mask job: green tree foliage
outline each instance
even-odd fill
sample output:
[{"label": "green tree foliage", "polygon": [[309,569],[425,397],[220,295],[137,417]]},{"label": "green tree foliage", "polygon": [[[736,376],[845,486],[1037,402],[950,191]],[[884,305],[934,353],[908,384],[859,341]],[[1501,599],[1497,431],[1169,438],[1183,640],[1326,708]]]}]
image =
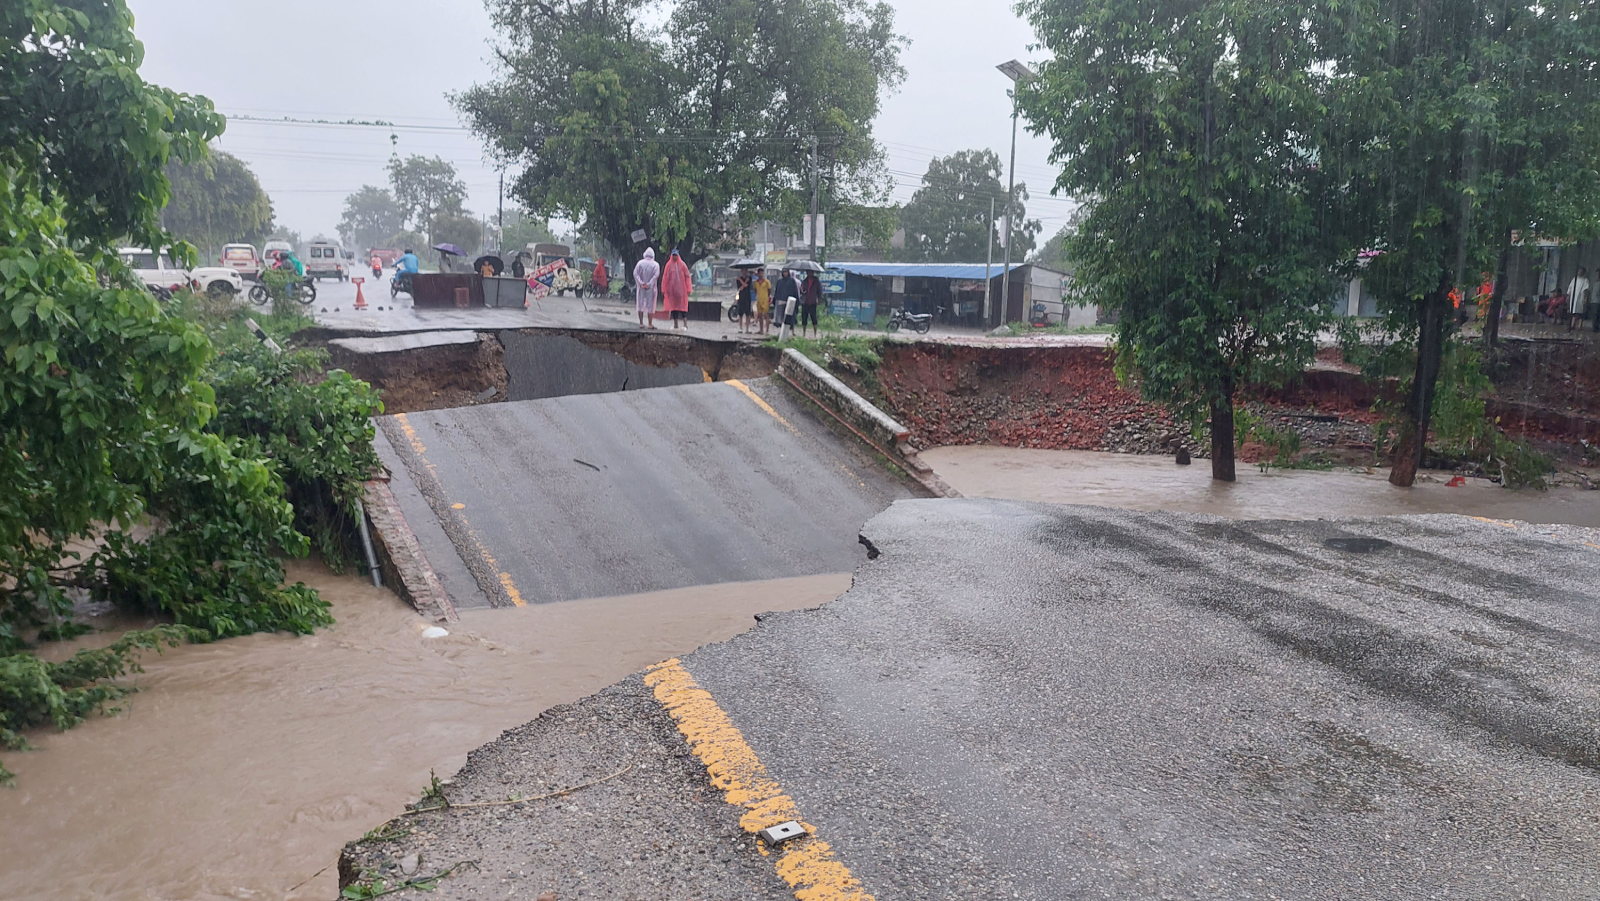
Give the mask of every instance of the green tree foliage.
[{"label": "green tree foliage", "polygon": [[[224,124],[207,102],[147,85],[136,74],[142,50],[131,34],[131,15],[120,0],[83,5],[22,0],[0,6],[0,251],[0,744],[16,747],[20,728],[47,720],[66,725],[118,692],[97,683],[125,671],[135,650],[181,635],[219,637],[260,630],[306,631],[330,621],[326,604],[305,586],[284,586],[279,554],[306,552],[282,473],[293,469],[274,444],[227,432],[232,414],[220,415],[213,343],[199,326],[164,309],[120,263],[114,244],[124,235],[152,247],[169,244],[158,217],[169,196],[163,169],[170,161],[197,161]],[[127,638],[101,654],[42,666],[21,653],[31,641],[72,635],[70,588],[171,616],[188,629]],[[354,412],[362,426],[372,407],[357,400],[322,414],[334,418]],[[352,429],[324,429],[323,435],[348,438]]]},{"label": "green tree foliage", "polygon": [[557,243],[556,238],[549,226],[548,220],[528,213],[518,208],[505,210],[501,244],[502,249],[508,253],[527,248],[529,244],[548,243]]},{"label": "green tree foliage", "polygon": [[359,250],[390,247],[390,242],[404,227],[406,219],[405,211],[389,190],[364,184],[361,189],[347,197],[337,230],[345,247]]},{"label": "green tree foliage", "polygon": [[165,169],[171,186],[171,198],[162,213],[162,225],[174,235],[202,248],[208,261],[215,265],[223,243],[247,243],[259,246],[272,226],[273,210],[269,199],[253,173],[242,161],[228,153],[212,150],[207,156],[190,162],[170,161]]},{"label": "green tree foliage", "polygon": [[[1001,234],[1006,208],[1006,191],[1000,157],[991,150],[970,150],[931,160],[922,181],[922,185],[903,209],[900,221],[906,232],[905,259],[920,262],[972,262],[985,260],[992,245],[997,256],[1003,244]],[[1036,220],[1026,220],[1027,186],[1018,183],[1012,214],[1014,243],[1013,259],[1025,259],[1033,250],[1041,224]]]},{"label": "green tree foliage", "polygon": [[445,216],[460,217],[468,190],[452,164],[442,158],[414,155],[402,160],[396,156],[389,161],[388,170],[393,196],[403,213],[405,220],[430,237],[430,242],[435,243],[444,239],[433,237],[439,219]]},{"label": "green tree foliage", "polygon": [[477,218],[467,213],[456,211],[445,211],[434,217],[431,235],[432,243],[449,243],[457,245],[468,257],[476,254],[482,241],[484,224]]},{"label": "green tree foliage", "polygon": [[1379,252],[1363,275],[1386,310],[1389,326],[1416,346],[1416,367],[1400,428],[1391,482],[1411,485],[1424,452],[1453,318],[1450,291],[1458,288],[1469,297],[1484,273],[1496,271],[1515,230],[1548,231],[1573,239],[1595,231],[1600,174],[1600,14],[1588,0],[1518,3],[1501,0],[1365,0],[1333,6],[1315,22],[1336,76],[1331,88],[1340,109],[1324,161],[1339,153],[1351,157],[1348,205]]},{"label": "green tree foliage", "polygon": [[629,267],[642,251],[630,234],[642,228],[658,246],[678,248],[692,262],[711,248],[742,243],[743,225],[765,216],[792,222],[809,206],[811,167],[809,136],[818,136],[820,174],[830,176],[828,212],[853,203],[879,202],[886,193],[881,153],[869,133],[882,94],[902,78],[892,10],[887,3],[852,0],[770,3],[757,0],[612,0],[489,0],[488,7],[503,31],[498,79],[454,97],[456,104],[501,161],[523,167],[512,192],[531,212],[564,216],[623,252]]},{"label": "green tree foliage", "polygon": [[1141,392],[1197,424],[1210,415],[1213,478],[1235,478],[1233,404],[1237,387],[1297,374],[1311,358],[1333,286],[1333,264],[1350,253],[1338,239],[1340,229],[1321,214],[1330,201],[1332,173],[1315,162],[1315,137],[1325,114],[1317,44],[1307,39],[1302,3],[1219,0],[1200,4],[1172,0],[1028,0],[1021,5],[1053,57],[1019,95],[1032,125],[1050,135],[1064,170],[1056,186],[1088,201],[1085,219],[1069,242],[1078,284],[1091,301],[1120,311],[1117,342],[1121,371],[1137,377]]}]

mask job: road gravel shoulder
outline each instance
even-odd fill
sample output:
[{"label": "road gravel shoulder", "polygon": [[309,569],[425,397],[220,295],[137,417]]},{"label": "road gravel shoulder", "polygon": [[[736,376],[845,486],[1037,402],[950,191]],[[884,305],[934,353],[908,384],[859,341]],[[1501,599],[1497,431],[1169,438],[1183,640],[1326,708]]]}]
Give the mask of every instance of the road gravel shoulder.
[{"label": "road gravel shoulder", "polygon": [[[709,782],[705,770],[637,674],[586,699],[554,708],[471,753],[464,767],[440,789],[452,807],[401,816],[346,847],[339,861],[341,889],[353,884],[389,888],[450,870],[429,896],[443,899],[540,898],[646,901],[692,898],[702,901],[773,901],[792,897],[740,827],[737,814]],[[586,784],[572,793],[532,800]],[[439,803],[424,797],[419,807]]]}]

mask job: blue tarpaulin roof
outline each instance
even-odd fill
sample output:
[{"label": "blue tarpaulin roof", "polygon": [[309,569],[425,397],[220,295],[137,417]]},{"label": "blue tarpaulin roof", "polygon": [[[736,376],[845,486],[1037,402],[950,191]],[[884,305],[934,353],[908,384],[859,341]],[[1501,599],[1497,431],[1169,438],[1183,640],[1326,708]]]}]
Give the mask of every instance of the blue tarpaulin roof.
[{"label": "blue tarpaulin roof", "polygon": [[[828,264],[830,268],[867,276],[886,277],[894,276],[957,279],[985,279],[985,264],[965,264],[836,262]],[[991,276],[998,276],[1004,273],[1006,267],[996,262],[991,268]],[[1011,266],[1013,271],[1026,264],[1014,262]]]}]

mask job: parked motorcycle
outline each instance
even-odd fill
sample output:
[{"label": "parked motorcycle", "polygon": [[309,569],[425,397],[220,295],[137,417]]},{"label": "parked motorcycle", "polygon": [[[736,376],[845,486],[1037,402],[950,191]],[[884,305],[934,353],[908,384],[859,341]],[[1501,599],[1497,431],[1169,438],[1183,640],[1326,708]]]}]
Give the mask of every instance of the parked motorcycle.
[{"label": "parked motorcycle", "polygon": [[919,314],[907,312],[903,306],[893,311],[890,315],[887,325],[889,332],[898,332],[903,326],[923,334],[927,333],[931,329],[933,314]]}]

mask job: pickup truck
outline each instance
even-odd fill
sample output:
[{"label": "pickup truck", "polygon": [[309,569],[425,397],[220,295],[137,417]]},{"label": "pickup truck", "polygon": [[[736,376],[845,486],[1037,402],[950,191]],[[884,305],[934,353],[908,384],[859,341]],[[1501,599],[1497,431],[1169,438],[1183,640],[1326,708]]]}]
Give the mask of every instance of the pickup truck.
[{"label": "pickup truck", "polygon": [[240,294],[244,286],[239,273],[230,267],[198,267],[189,271],[177,267],[166,252],[155,253],[145,248],[120,248],[118,252],[121,259],[145,284],[160,296],[167,296],[187,286],[196,290],[202,290],[214,295]]}]

